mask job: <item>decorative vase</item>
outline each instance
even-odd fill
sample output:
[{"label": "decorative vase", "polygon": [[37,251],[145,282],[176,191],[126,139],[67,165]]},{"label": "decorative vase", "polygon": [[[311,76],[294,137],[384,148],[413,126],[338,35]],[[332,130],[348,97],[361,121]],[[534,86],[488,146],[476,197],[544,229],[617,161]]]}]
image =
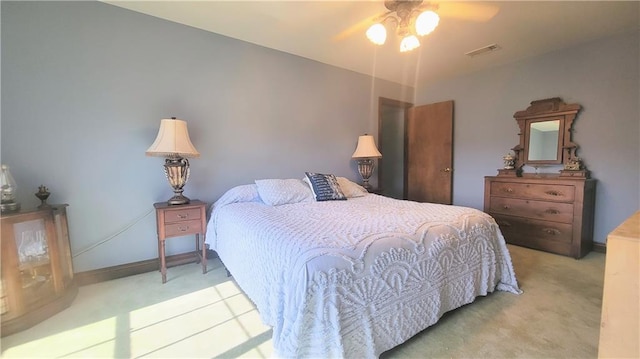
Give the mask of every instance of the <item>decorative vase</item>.
[{"label": "decorative vase", "polygon": [[503,157],[504,165],[504,169],[514,169],[515,161],[515,157],[513,154],[509,153]]},{"label": "decorative vase", "polygon": [[47,208],[51,206],[45,202],[50,195],[50,191],[49,193],[48,190],[44,185],[40,185],[42,186],[39,186],[39,191],[35,193],[35,196],[41,200],[41,204],[37,207],[40,209]]}]

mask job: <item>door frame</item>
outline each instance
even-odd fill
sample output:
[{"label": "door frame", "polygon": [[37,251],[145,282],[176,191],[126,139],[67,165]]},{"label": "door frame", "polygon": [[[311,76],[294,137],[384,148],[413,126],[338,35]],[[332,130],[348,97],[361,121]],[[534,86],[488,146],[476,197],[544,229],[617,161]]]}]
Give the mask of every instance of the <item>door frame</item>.
[{"label": "door frame", "polygon": [[[399,109],[403,111],[403,156],[403,199],[407,199],[407,173],[406,169],[407,163],[407,134],[406,130],[407,122],[407,110],[415,105],[408,102],[383,97],[379,97],[378,102],[378,144],[382,143],[381,137],[384,112],[383,107],[391,107]],[[378,187],[384,190],[383,175],[382,177],[384,156],[378,160]],[[384,150],[382,146],[380,150]]]}]

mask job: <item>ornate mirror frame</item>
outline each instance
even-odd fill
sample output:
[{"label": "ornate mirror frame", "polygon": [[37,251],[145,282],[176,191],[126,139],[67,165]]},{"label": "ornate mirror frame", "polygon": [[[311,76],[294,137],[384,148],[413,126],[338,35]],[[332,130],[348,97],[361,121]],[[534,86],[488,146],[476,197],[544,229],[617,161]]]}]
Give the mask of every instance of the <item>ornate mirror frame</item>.
[{"label": "ornate mirror frame", "polygon": [[[532,101],[526,110],[515,112],[514,117],[518,124],[520,130],[519,135],[519,144],[512,148],[515,155],[515,164],[513,169],[507,169],[499,170],[499,175],[522,176],[522,166],[527,165],[536,166],[562,165],[564,169],[560,170],[560,176],[579,177],[588,177],[588,173],[581,160],[576,154],[579,146],[572,141],[572,126],[577,114],[581,109],[580,104],[566,104],[559,97]],[[539,122],[559,120],[559,128],[556,151],[557,155],[555,159],[528,160],[530,146],[531,124]]]}]

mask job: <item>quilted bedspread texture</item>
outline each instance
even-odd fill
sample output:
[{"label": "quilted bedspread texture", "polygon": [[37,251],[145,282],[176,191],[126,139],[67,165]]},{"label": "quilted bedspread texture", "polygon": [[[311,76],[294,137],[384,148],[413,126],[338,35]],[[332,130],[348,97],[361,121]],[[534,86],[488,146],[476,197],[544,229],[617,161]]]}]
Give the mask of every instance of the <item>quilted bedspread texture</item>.
[{"label": "quilted bedspread texture", "polygon": [[465,207],[403,201],[371,194],[345,201],[308,202],[270,206],[255,198],[248,200],[221,198],[213,207],[207,230],[207,241],[233,276],[239,286],[255,304],[264,323],[273,327],[273,341],[275,354],[280,357],[342,357],[353,358],[376,357],[437,322],[444,313],[474,301],[476,297],[497,290],[520,293],[508,250],[494,218],[478,210]]}]

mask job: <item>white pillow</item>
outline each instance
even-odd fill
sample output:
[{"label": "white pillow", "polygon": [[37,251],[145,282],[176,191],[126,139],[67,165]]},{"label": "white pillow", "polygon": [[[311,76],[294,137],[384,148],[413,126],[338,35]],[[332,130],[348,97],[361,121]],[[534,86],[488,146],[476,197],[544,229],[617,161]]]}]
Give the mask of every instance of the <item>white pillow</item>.
[{"label": "white pillow", "polygon": [[308,185],[303,181],[299,179],[263,179],[259,180],[254,180],[260,197],[264,203],[272,206],[309,201],[313,199],[312,193]]},{"label": "white pillow", "polygon": [[233,203],[261,201],[255,184],[246,184],[237,186],[230,189],[221,196],[214,204],[214,206],[220,206]]},{"label": "white pillow", "polygon": [[342,191],[347,198],[362,197],[369,193],[365,188],[355,183],[344,177],[337,177],[337,181]]}]

